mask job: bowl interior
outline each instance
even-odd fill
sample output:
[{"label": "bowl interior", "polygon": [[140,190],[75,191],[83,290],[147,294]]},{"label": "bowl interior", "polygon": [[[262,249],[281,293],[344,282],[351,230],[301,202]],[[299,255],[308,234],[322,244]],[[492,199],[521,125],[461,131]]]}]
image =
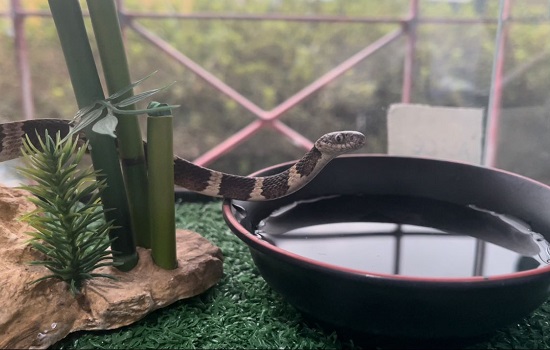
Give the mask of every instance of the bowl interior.
[{"label": "bowl interior", "polygon": [[[336,159],[315,179],[305,188],[291,195],[274,201],[264,202],[226,201],[242,232],[269,243],[262,246],[284,253],[290,253],[338,268],[387,276],[443,278],[496,277],[530,270],[536,267],[550,269],[547,264],[550,259],[546,237],[550,229],[550,188],[533,180],[507,172],[460,163],[418,158],[381,156],[349,156]],[[263,176],[276,173],[288,167],[290,163],[273,167],[260,172]],[[363,263],[352,263],[353,257],[362,252],[372,259],[363,259]],[[448,259],[447,268],[460,267],[447,273],[441,263],[432,259]],[[330,256],[331,250],[343,250]],[[425,271],[414,266],[424,264]],[[380,257],[378,263],[374,258],[375,254]]]}]

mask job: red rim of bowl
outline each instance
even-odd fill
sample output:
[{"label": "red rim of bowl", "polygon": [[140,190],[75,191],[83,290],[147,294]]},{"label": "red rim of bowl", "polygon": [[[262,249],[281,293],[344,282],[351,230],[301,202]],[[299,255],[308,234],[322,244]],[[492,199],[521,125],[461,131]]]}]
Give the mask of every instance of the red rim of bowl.
[{"label": "red rim of bowl", "polygon": [[[474,283],[508,280],[512,280],[546,274],[550,272],[550,265],[525,271],[487,276],[457,277],[429,277],[398,275],[372,272],[364,270],[355,269],[327,263],[317,260],[305,257],[278,247],[258,238],[241,225],[232,213],[230,204],[233,200],[227,199],[223,201],[222,211],[224,216],[230,225],[238,231],[238,236],[250,246],[260,246],[265,250],[273,252],[289,260],[334,272],[348,274],[360,277],[369,277],[401,281],[435,283],[441,282],[446,283]],[[542,183],[527,177],[508,171],[495,168],[491,168],[491,170],[522,179],[550,189],[550,187]],[[255,176],[273,169],[292,165],[296,161],[291,161],[271,166],[254,172],[249,176]],[[403,158],[409,158],[420,159],[461,164],[472,167],[482,167],[477,165],[463,162],[437,159],[426,157],[398,157]],[[340,157],[392,157],[387,155],[373,154],[349,154]]]}]

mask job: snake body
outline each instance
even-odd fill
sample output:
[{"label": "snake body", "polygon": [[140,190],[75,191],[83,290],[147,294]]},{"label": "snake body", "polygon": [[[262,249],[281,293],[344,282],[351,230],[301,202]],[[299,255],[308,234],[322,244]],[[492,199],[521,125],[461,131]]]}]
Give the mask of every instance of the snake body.
[{"label": "snake body", "polygon": [[[290,168],[278,174],[262,177],[252,177],[227,174],[196,165],[178,156],[174,156],[174,183],[189,190],[210,196],[241,200],[260,201],[275,199],[291,194],[304,186],[320,172],[322,168],[338,155],[352,151],[362,147],[365,142],[365,136],[359,132],[351,131],[341,131],[326,134],[319,138],[308,152]],[[38,145],[36,134],[43,136],[46,130],[52,135],[60,131],[62,138],[70,132],[70,120],[54,119],[35,119],[26,121],[12,122],[0,124],[0,161],[5,161],[19,157],[24,135],[28,136],[34,145]]]}]

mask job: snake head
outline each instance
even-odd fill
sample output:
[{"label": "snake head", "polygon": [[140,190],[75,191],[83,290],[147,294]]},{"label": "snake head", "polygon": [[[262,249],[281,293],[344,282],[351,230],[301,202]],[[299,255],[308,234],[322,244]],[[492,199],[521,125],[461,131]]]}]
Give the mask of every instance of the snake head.
[{"label": "snake head", "polygon": [[322,136],[315,142],[315,146],[321,153],[335,156],[355,150],[361,148],[365,143],[366,138],[362,133],[354,131],[340,131],[328,133]]}]

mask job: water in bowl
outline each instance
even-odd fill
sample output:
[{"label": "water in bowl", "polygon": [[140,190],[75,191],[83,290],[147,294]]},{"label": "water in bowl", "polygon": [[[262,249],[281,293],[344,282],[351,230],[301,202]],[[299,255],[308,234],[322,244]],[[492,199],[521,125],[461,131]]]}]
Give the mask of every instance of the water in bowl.
[{"label": "water in bowl", "polygon": [[464,206],[426,198],[398,196],[369,196],[363,195],[347,196],[332,196],[296,202],[276,210],[258,224],[255,234],[281,248],[308,258],[335,265],[369,272],[424,277],[461,277],[498,275],[538,268],[550,263],[549,244],[543,235],[532,231],[528,224],[516,218],[472,205]]}]

